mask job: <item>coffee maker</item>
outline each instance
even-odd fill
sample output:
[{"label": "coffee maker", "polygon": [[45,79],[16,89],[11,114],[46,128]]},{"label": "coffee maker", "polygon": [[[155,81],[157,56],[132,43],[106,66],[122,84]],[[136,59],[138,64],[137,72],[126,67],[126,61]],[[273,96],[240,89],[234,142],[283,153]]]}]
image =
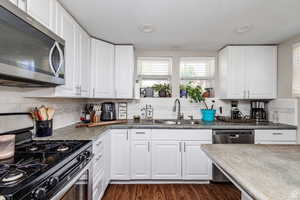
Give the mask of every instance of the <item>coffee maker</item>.
[{"label": "coffee maker", "polygon": [[267,117],[266,104],[268,102],[262,101],[252,101],[251,104],[251,119],[255,119],[258,122],[263,122],[267,121]]},{"label": "coffee maker", "polygon": [[103,121],[111,121],[116,120],[116,112],[115,103],[109,102],[105,102],[103,103],[102,104],[101,109],[101,113],[100,120]]}]

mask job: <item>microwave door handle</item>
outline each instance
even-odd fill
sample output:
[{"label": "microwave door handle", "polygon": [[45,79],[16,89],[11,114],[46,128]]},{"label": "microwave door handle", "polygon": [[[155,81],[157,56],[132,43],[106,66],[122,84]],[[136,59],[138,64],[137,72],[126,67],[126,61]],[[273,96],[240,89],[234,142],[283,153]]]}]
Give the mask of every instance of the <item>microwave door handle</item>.
[{"label": "microwave door handle", "polygon": [[50,67],[54,75],[56,76],[56,72],[53,65],[52,61],[52,57],[54,50],[56,46],[56,41],[50,50],[49,55],[49,61]]},{"label": "microwave door handle", "polygon": [[[51,69],[53,73],[57,78],[60,70],[60,69],[62,66],[64,62],[63,52],[62,51],[60,47],[58,42],[55,42],[51,49],[49,53],[49,61]],[[60,60],[59,65],[57,71],[55,71],[52,61],[52,56],[55,48],[57,48],[59,53]]]},{"label": "microwave door handle", "polygon": [[64,57],[63,52],[58,42],[56,42],[56,45],[58,49],[60,58],[60,61],[58,69],[56,73],[57,73],[56,76],[58,77],[59,72],[64,63]]}]

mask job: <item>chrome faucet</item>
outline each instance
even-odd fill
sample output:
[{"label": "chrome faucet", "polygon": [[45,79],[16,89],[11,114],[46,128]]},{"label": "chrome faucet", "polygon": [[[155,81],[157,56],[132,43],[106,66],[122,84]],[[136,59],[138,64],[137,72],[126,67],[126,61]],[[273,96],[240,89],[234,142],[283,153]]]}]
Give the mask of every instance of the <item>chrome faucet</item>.
[{"label": "chrome faucet", "polygon": [[179,99],[177,98],[174,103],[173,110],[173,112],[176,112],[177,103],[178,103],[177,118],[177,120],[182,120],[184,118],[182,113],[181,112],[181,104]]}]

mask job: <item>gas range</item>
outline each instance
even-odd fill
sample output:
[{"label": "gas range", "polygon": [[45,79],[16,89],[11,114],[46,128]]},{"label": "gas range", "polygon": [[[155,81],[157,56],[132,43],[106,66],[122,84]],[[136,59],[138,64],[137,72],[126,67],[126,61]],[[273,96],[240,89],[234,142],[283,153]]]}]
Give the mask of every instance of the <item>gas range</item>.
[{"label": "gas range", "polygon": [[[0,160],[0,200],[50,200],[69,183],[90,164],[92,157],[92,145],[91,141],[37,141],[31,140],[19,144],[15,146],[15,153],[14,157],[4,160]],[[26,130],[25,134],[32,134],[31,131]],[[15,135],[18,136],[19,132]]]},{"label": "gas range", "polygon": [[33,199],[40,200],[49,199],[65,184],[82,169],[88,164],[92,157],[92,147],[90,141],[34,141],[17,146],[15,156],[10,159],[0,161],[0,200],[2,195],[8,200],[22,200]]}]

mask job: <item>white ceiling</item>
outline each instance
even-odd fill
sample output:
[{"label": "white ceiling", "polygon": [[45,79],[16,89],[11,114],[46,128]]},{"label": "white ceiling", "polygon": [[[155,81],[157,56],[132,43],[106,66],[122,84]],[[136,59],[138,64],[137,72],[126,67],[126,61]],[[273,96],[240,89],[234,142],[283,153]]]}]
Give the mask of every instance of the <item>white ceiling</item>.
[{"label": "white ceiling", "polygon": [[[255,44],[278,43],[290,37],[300,33],[300,0],[61,0],[61,3],[92,36],[116,43],[133,43],[137,48],[150,49],[171,49],[194,50],[216,50],[227,44]],[[153,24],[155,31],[152,33],[143,33],[137,28],[143,24]],[[252,30],[247,33],[239,34],[235,32],[236,28],[246,25],[253,25]]]}]

